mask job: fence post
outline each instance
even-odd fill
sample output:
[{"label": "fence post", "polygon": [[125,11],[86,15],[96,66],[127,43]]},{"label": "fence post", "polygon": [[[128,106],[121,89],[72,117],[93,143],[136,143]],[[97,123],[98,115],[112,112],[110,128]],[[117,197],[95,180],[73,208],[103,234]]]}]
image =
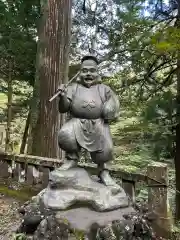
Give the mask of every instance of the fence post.
[{"label": "fence post", "polygon": [[43,188],[46,188],[48,184],[49,180],[49,172],[50,172],[49,168],[45,167],[43,167],[42,172],[43,172],[42,183]]},{"label": "fence post", "polygon": [[170,234],[171,234],[172,220],[170,215],[168,197],[168,173],[167,164],[159,163],[155,163],[153,164],[149,164],[147,168],[148,188],[148,210],[155,214],[156,217],[152,224],[152,226],[157,235],[158,235],[165,238],[169,238]]},{"label": "fence post", "polygon": [[10,176],[9,169],[8,171],[9,166],[8,161],[4,160],[5,161],[1,160],[0,161],[0,178],[7,178]]},{"label": "fence post", "polygon": [[122,179],[122,186],[126,193],[130,198],[132,202],[135,202],[135,182],[133,181],[125,180],[127,179]]},{"label": "fence post", "polygon": [[13,176],[14,180],[19,182],[21,174],[21,168],[22,170],[21,163],[15,162],[15,169],[13,171]]},{"label": "fence post", "polygon": [[25,177],[26,175],[25,180],[27,185],[33,185],[34,181],[33,172],[33,166],[28,164],[26,166],[26,173]]}]

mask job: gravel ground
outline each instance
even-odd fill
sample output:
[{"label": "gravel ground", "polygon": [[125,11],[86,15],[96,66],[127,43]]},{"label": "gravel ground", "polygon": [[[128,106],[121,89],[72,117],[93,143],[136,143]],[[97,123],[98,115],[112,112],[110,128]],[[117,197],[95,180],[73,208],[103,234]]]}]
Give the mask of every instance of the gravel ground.
[{"label": "gravel ground", "polygon": [[12,236],[13,231],[16,229],[20,222],[20,217],[18,213],[17,214],[17,210],[22,202],[12,198],[4,196],[5,195],[0,195],[0,240],[9,240],[13,239]]}]

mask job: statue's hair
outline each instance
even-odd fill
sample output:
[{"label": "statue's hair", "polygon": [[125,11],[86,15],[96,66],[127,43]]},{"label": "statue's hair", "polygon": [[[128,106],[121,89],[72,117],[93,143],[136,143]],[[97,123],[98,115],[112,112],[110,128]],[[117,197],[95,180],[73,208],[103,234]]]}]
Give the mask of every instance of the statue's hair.
[{"label": "statue's hair", "polygon": [[87,55],[85,56],[81,59],[81,63],[82,63],[87,60],[92,60],[98,64],[99,64],[98,60],[95,56],[91,55]]}]

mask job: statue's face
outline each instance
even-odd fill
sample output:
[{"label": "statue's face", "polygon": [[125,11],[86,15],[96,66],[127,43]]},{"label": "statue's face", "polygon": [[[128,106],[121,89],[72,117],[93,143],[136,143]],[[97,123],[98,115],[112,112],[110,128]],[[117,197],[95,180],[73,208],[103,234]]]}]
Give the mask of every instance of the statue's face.
[{"label": "statue's face", "polygon": [[97,68],[97,63],[94,61],[90,59],[88,60],[86,60],[82,63],[81,68],[80,75],[81,81],[85,86],[89,87],[94,84],[94,83],[97,79],[98,75]]}]

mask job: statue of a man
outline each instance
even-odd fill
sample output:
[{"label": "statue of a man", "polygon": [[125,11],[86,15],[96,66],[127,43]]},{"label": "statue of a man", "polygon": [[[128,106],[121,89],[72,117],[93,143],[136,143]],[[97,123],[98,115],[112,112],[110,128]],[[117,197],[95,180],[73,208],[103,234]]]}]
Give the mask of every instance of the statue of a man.
[{"label": "statue of a man", "polygon": [[93,162],[96,163],[99,171],[99,177],[104,184],[108,186],[117,186],[113,179],[110,177],[109,173],[105,168],[105,163],[109,162],[112,158],[113,143],[108,123],[118,117],[119,109],[119,100],[112,90],[106,85],[99,81],[98,66],[98,60],[93,56],[86,56],[81,60],[80,79],[66,88],[60,87],[59,109],[60,113],[64,113],[68,112],[70,115],[70,120],[63,125],[59,132],[58,139],[59,147],[66,152],[66,160],[60,169],[66,170],[77,165],[81,148],[86,149],[90,154]]}]

